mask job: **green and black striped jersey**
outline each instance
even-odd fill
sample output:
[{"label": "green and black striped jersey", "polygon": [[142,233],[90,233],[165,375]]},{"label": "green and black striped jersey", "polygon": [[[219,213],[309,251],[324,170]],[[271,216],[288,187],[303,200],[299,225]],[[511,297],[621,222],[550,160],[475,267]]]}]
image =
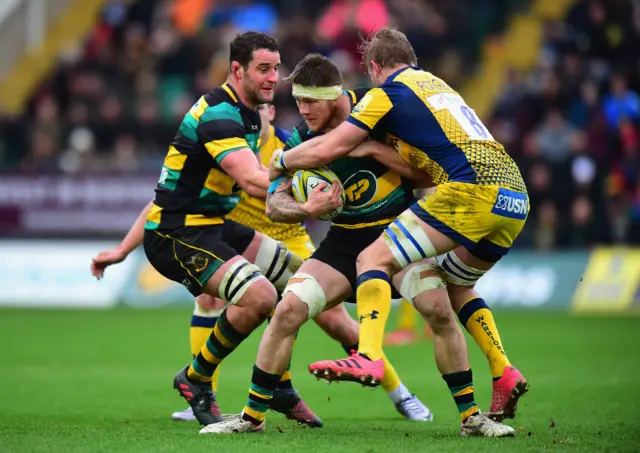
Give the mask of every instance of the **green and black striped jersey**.
[{"label": "green and black striped jersey", "polygon": [[[343,213],[332,220],[333,224],[340,227],[356,229],[377,226],[385,226],[391,222],[414,202],[413,189],[414,184],[388,168],[373,158],[367,157],[361,158],[341,157],[327,165],[338,177],[343,184],[345,195],[345,201]],[[322,134],[322,132],[312,133],[304,121],[294,129],[290,138],[286,143],[285,150],[290,149],[305,141]],[[349,96],[352,108],[364,97],[369,89],[361,88],[351,91],[345,91],[344,95]]]},{"label": "green and black striped jersey", "polygon": [[231,177],[225,173],[220,164],[224,157],[240,149],[249,148],[256,153],[259,151],[258,142],[261,125],[259,114],[242,104],[233,88],[227,83],[202,96],[186,114],[164,160],[160,178],[157,186],[155,199],[145,225],[145,229],[174,229],[184,226],[195,226],[221,224],[224,216],[230,212],[239,202],[241,189]]}]

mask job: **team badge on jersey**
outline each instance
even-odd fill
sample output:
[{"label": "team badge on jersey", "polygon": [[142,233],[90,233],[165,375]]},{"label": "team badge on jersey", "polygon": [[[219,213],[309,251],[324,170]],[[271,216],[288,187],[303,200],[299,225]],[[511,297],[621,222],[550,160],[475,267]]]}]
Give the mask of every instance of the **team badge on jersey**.
[{"label": "team badge on jersey", "polygon": [[373,172],[365,170],[360,170],[348,178],[343,185],[346,199],[346,209],[364,207],[371,202],[375,196],[377,191],[377,179]]},{"label": "team badge on jersey", "polygon": [[360,112],[373,100],[373,96],[368,94],[366,94],[354,108],[352,111],[352,114],[356,114]]}]

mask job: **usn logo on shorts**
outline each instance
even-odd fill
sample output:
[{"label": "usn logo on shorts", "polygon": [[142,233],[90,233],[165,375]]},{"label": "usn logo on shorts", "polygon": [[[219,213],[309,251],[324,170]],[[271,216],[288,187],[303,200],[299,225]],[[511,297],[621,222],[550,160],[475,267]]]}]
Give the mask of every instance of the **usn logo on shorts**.
[{"label": "usn logo on shorts", "polygon": [[525,220],[527,216],[529,207],[527,194],[509,190],[504,188],[500,188],[498,194],[496,202],[491,212],[498,215],[519,220]]}]

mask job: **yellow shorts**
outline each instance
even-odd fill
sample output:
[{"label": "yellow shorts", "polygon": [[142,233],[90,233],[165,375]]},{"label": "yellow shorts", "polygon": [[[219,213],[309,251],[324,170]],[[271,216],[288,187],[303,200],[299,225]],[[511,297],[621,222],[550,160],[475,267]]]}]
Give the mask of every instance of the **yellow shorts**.
[{"label": "yellow shorts", "polygon": [[304,260],[310,258],[312,254],[315,250],[315,248],[309,236],[306,234],[303,236],[299,236],[283,241],[287,246],[288,250]]},{"label": "yellow shorts", "polygon": [[436,186],[435,190],[414,204],[410,209],[420,219],[466,248],[475,256],[485,261],[496,262],[507,253],[524,226],[529,210],[528,194],[497,186],[481,186],[467,183],[451,182]]}]

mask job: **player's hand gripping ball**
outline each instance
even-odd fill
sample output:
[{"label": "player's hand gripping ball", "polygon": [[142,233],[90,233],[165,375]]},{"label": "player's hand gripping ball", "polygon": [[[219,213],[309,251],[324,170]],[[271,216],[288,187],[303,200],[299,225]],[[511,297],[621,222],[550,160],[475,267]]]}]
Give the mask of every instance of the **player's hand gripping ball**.
[{"label": "player's hand gripping ball", "polygon": [[307,203],[309,196],[316,187],[323,183],[328,184],[321,192],[328,192],[333,184],[339,185],[342,202],[337,208],[327,213],[315,217],[321,220],[330,220],[342,214],[345,197],[342,184],[337,175],[327,167],[322,167],[313,169],[299,170],[294,174],[292,182],[292,188],[295,200],[302,204]]}]

